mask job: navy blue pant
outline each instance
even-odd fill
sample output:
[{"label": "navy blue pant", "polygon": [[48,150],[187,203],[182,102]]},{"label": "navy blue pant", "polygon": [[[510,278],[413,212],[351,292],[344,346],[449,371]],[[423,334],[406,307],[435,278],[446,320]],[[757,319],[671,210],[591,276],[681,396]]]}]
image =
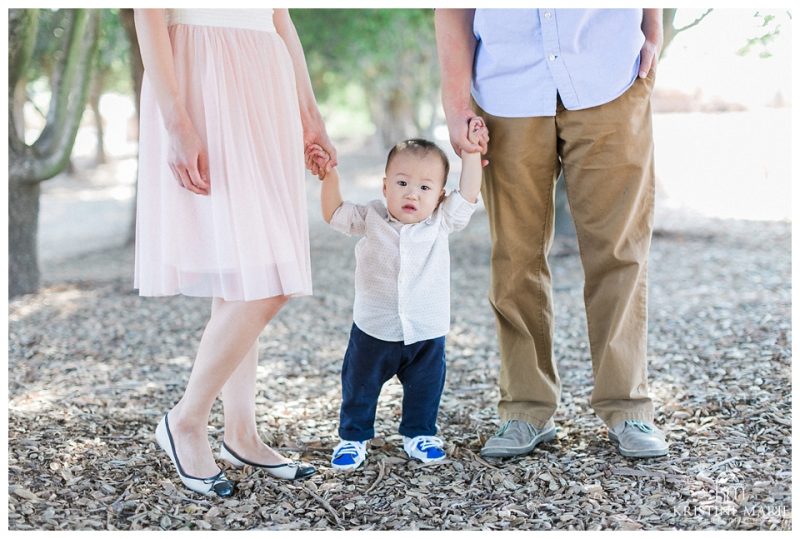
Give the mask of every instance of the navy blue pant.
[{"label": "navy blue pant", "polygon": [[436,419],[445,379],[445,336],[406,345],[402,341],[390,342],[377,339],[365,333],[353,324],[342,370],[342,403],[340,411],[339,435],[341,439],[353,441],[364,441],[374,437],[374,422],[379,394],[384,383],[396,374],[403,387],[402,417],[399,430],[403,436],[411,437],[436,434]]}]

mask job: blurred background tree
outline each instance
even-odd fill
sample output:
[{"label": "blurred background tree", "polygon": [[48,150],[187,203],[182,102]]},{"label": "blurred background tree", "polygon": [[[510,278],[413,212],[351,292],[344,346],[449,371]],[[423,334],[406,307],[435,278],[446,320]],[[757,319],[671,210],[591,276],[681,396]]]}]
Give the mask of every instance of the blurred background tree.
[{"label": "blurred background tree", "polygon": [[[66,169],[85,104],[90,105],[96,138],[95,162],[102,163],[106,160],[100,98],[106,91],[130,95],[138,113],[143,69],[131,9],[73,10],[14,10],[9,10],[9,274],[11,295],[35,290],[39,280],[36,253],[39,183]],[[416,136],[434,139],[434,129],[442,124],[439,71],[436,59],[432,9],[291,9],[291,14],[303,44],[314,89],[331,130],[356,137],[370,134],[368,140],[386,147],[401,139]],[[737,53],[769,56],[769,45],[791,14],[775,16],[756,11],[753,16],[761,18],[763,29],[746,42]],[[676,25],[678,9],[670,8],[663,12],[665,37],[662,58],[677,35],[700,25],[713,10],[696,11],[683,25]],[[557,191],[557,235],[574,234],[560,180]],[[23,107],[33,112],[31,125],[25,126]],[[135,210],[132,214],[128,243],[134,240]]]},{"label": "blurred background tree", "polygon": [[133,87],[130,68],[132,56],[132,49],[120,16],[121,9],[101,9],[99,22],[98,51],[91,81],[88,104],[93,112],[93,117],[96,127],[96,162],[99,164],[107,162],[103,139],[103,124],[99,106],[101,96],[107,92],[114,92],[122,94],[131,94]]},{"label": "blurred background tree", "polygon": [[[9,297],[31,292],[38,288],[40,278],[37,254],[37,236],[40,182],[51,178],[63,170],[68,162],[86,102],[90,78],[98,42],[98,26],[100,15],[99,10],[63,10],[54,14],[54,19],[42,17],[41,35],[36,39],[39,28],[40,10],[10,9],[9,14]],[[49,81],[50,101],[44,128],[32,144],[27,144],[23,113],[20,109],[25,101],[18,96],[28,94],[20,89],[40,67]],[[52,54],[37,56],[35,61],[36,44],[44,44],[48,50],[51,42],[56,44]]]},{"label": "blurred background tree", "polygon": [[[555,198],[555,218],[554,229],[556,235],[568,240],[570,245],[563,246],[559,254],[570,254],[577,251],[577,240],[575,227],[570,213],[566,191],[563,170],[557,180]],[[675,26],[675,20],[678,9],[674,8],[665,8],[662,12],[664,39],[659,55],[659,59],[663,58],[669,46],[677,35],[698,25],[714,10],[709,8],[687,25]]]},{"label": "blurred background tree", "polygon": [[440,107],[439,84],[439,72],[437,63],[432,9],[291,9],[291,15],[304,48],[313,86],[319,100],[323,102],[343,101],[355,95],[356,104],[365,108],[384,146],[389,146],[399,140],[415,136],[432,137]]}]

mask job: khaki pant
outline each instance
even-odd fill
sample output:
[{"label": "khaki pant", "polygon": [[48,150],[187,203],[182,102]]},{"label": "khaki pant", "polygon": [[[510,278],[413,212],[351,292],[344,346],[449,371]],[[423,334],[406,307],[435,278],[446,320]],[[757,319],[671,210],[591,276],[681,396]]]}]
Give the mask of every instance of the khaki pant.
[{"label": "khaki pant", "polygon": [[491,137],[482,191],[489,218],[493,248],[490,300],[495,312],[501,359],[499,412],[502,420],[520,419],[542,427],[556,410],[560,395],[560,381],[553,356],[553,314],[551,276],[547,258],[553,239],[555,181],[563,165],[570,208],[575,223],[585,277],[584,296],[595,386],[591,398],[592,408],[609,427],[627,419],[653,420],[653,406],[648,394],[646,358],[647,316],[647,261],[652,229],[654,201],[653,149],[650,98],[653,82],[652,76],[637,80],[623,95],[609,103],[589,109],[568,112],[560,102],[555,117],[506,118],[493,116],[477,108],[487,123]]}]

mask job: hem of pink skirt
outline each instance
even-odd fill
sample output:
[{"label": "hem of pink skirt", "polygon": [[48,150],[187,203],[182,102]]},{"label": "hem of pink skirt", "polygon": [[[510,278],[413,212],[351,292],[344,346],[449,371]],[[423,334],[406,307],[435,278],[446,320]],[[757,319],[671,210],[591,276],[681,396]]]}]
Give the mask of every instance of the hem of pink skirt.
[{"label": "hem of pink skirt", "polygon": [[226,301],[253,301],[271,298],[281,296],[287,296],[293,298],[309,296],[313,295],[313,290],[302,290],[286,292],[279,294],[273,294],[264,296],[244,297],[235,297],[215,296],[212,294],[188,292],[186,291],[162,292],[144,292],[134,286],[134,290],[138,290],[139,297],[168,297],[182,295],[187,297],[210,298],[214,298],[218,297]]}]

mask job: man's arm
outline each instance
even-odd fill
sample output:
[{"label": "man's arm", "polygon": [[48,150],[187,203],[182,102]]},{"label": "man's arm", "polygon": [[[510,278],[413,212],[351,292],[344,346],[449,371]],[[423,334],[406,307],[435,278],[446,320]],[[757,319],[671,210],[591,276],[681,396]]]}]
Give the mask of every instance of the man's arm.
[{"label": "man's arm", "polygon": [[435,9],[435,29],[442,84],[442,102],[447,121],[452,146],[459,156],[464,149],[469,152],[486,151],[485,147],[469,142],[467,129],[469,121],[475,114],[470,105],[470,88],[475,50],[477,42],[472,30],[475,9]]},{"label": "man's arm", "polygon": [[663,29],[662,8],[647,8],[643,10],[642,30],[645,37],[645,42],[640,54],[640,69],[639,74],[640,78],[646,78],[651,69],[655,70],[663,41]]}]

